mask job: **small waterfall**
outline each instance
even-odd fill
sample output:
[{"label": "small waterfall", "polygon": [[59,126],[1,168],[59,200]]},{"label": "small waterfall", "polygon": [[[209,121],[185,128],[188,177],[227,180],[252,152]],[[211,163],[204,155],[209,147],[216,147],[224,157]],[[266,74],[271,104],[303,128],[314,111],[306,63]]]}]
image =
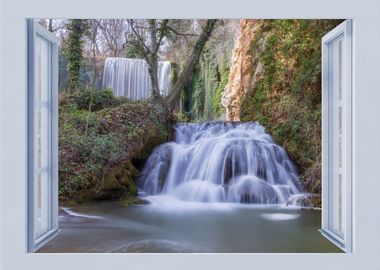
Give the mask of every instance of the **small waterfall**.
[{"label": "small waterfall", "polygon": [[152,195],[163,194],[173,196],[184,201],[207,202],[230,202],[264,204],[284,204],[291,198],[301,193],[301,186],[296,169],[283,148],[275,144],[270,135],[266,133],[264,127],[256,123],[207,122],[202,124],[178,124],[175,129],[175,141],[163,144],[157,147],[148,159],[139,180],[139,187],[145,194]]},{"label": "small waterfall", "polygon": [[[139,59],[115,58],[106,58],[103,76],[103,88],[108,87],[112,89],[115,96],[123,96],[135,100],[146,99],[150,97],[151,93],[151,83],[148,69],[148,65],[145,60]],[[158,61],[158,80],[160,92],[161,95],[168,95],[171,88],[171,84],[172,80],[171,75],[171,65],[169,61]]]}]

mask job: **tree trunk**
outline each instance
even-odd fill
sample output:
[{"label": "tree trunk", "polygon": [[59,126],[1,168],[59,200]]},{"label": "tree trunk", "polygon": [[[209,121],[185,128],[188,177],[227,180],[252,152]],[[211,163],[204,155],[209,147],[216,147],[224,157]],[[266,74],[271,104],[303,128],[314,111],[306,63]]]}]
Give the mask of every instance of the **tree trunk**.
[{"label": "tree trunk", "polygon": [[147,61],[149,65],[149,70],[151,81],[152,95],[155,99],[159,97],[158,73],[157,47],[160,45],[158,44],[157,43],[157,34],[156,21],[155,19],[152,19],[148,20],[150,36],[150,52],[149,59],[147,59]]},{"label": "tree trunk", "polygon": [[96,24],[95,29],[93,29],[92,39],[91,37],[92,43],[92,47],[93,67],[93,77],[91,91],[90,97],[89,106],[88,110],[89,112],[87,116],[85,130],[85,137],[87,137],[88,133],[89,120],[90,114],[92,110],[92,106],[94,95],[96,79],[97,72],[96,61],[96,52],[97,44],[96,46],[97,31],[98,27]]},{"label": "tree trunk", "polygon": [[52,21],[54,20],[50,19],[47,21],[49,21],[48,26],[48,31],[53,32]]},{"label": "tree trunk", "polygon": [[179,75],[177,80],[170,93],[167,99],[167,105],[172,109],[174,108],[179,99],[180,95],[182,91],[189,82],[189,81],[197,63],[198,63],[201,53],[205,44],[208,40],[213,30],[217,20],[213,19],[208,20],[204,28],[195,45],[191,54],[187,60],[184,68]]},{"label": "tree trunk", "polygon": [[148,69],[151,81],[152,95],[154,99],[157,99],[160,95],[158,81],[158,64],[157,57],[152,56],[155,59],[151,59],[148,63]]}]

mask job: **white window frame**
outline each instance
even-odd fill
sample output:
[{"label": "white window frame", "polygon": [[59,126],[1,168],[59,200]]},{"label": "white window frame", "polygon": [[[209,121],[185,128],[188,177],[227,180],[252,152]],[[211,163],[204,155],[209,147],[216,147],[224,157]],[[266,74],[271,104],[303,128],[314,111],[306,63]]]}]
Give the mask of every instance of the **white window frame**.
[{"label": "white window frame", "polygon": [[[109,0],[105,1],[92,1],[90,7],[87,1],[68,0],[49,3],[45,0],[24,1],[20,0],[1,1],[0,32],[1,38],[0,55],[0,138],[1,216],[0,267],[5,270],[22,269],[56,270],[79,269],[102,270],[106,267],[112,269],[122,269],[126,268],[142,270],[150,269],[161,270],[181,269],[188,270],[209,268],[230,269],[238,266],[243,269],[258,268],[264,269],[315,270],[327,269],[342,270],[380,270],[380,213],[379,209],[380,171],[380,126],[376,122],[380,113],[379,69],[380,57],[379,45],[380,5],[379,0],[322,0],[316,1],[294,0],[287,1],[279,0],[233,0],[209,1],[195,0],[191,1],[181,0],[172,1],[162,0],[130,1]],[[73,254],[49,254],[27,253],[27,130],[27,83],[26,18],[157,18],[217,18],[314,19],[351,18],[353,25],[353,51],[352,138],[353,230],[352,253],[318,254],[282,254],[262,254],[258,253],[244,254]]]},{"label": "white window frame", "polygon": [[[322,39],[322,226],[321,230],[322,234],[346,252],[351,252],[352,242],[352,139],[352,42],[352,24],[351,20],[346,20],[328,33]],[[342,48],[342,98],[343,108],[342,113],[343,131],[342,138],[343,154],[342,161],[343,165],[342,170],[342,179],[343,183],[342,198],[342,215],[344,227],[343,235],[331,228],[330,223],[332,219],[333,212],[331,208],[332,185],[332,181],[336,181],[339,179],[332,179],[332,174],[330,170],[332,163],[330,159],[331,151],[330,147],[332,143],[331,132],[330,114],[332,113],[330,109],[332,91],[336,90],[331,88],[331,71],[333,68],[330,60],[332,56],[330,47],[337,39],[342,40],[343,47]]]},{"label": "white window frame", "polygon": [[[33,252],[42,246],[51,239],[58,233],[58,76],[58,49],[57,47],[58,41],[55,36],[32,19],[27,20],[28,28],[28,251]],[[36,153],[35,145],[36,127],[35,119],[36,99],[36,85],[35,81],[36,73],[36,56],[35,47],[37,38],[40,38],[48,44],[48,76],[48,99],[47,103],[48,109],[48,163],[48,200],[48,230],[35,237],[36,223],[35,196],[35,185],[36,169],[35,165]]]}]

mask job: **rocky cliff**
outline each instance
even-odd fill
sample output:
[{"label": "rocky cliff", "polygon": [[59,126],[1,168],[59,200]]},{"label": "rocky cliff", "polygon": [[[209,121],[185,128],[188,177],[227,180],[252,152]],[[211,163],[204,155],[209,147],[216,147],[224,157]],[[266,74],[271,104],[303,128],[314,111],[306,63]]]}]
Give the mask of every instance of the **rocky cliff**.
[{"label": "rocky cliff", "polygon": [[[240,25],[239,34],[235,42],[235,45],[231,61],[231,64],[228,82],[222,94],[221,104],[222,104],[226,111],[226,120],[231,121],[240,121],[240,110],[242,98],[252,82],[251,77],[259,77],[262,72],[262,65],[258,58],[259,52],[252,50],[251,45],[252,41],[257,37],[264,24],[264,20],[241,20]],[[264,46],[264,41],[260,43]],[[263,50],[263,46],[259,49]],[[253,70],[255,74],[251,74]]]},{"label": "rocky cliff", "polygon": [[236,40],[231,62],[229,80],[223,92],[221,104],[226,108],[226,119],[232,121],[258,121],[272,134],[276,142],[284,146],[297,165],[306,189],[310,192],[319,193],[320,189],[321,165],[320,167],[321,150],[321,37],[341,22],[337,20],[240,20],[240,34]]}]

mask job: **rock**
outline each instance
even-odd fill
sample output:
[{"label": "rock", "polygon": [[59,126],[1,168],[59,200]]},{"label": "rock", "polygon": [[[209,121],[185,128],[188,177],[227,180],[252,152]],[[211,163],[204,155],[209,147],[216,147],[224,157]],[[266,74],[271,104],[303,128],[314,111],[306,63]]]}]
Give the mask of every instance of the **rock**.
[{"label": "rock", "polygon": [[121,200],[121,204],[124,206],[138,205],[142,205],[149,204],[149,202],[145,200],[135,196],[126,196]]},{"label": "rock", "polygon": [[306,194],[300,194],[294,195],[291,197],[289,199],[286,204],[286,206],[295,206],[313,208],[320,208],[321,206],[321,196],[318,194],[308,193],[304,193]]},{"label": "rock", "polygon": [[300,176],[302,180],[305,190],[306,190],[310,193],[315,193],[320,194],[321,190],[321,170],[322,172],[321,164],[320,162],[316,162],[310,166],[306,168],[306,169],[302,175]]},{"label": "rock", "polygon": [[[260,77],[263,72],[263,65],[258,60],[258,53],[254,51],[251,46],[252,42],[256,38],[262,38],[258,36],[264,26],[264,20],[240,20],[240,33],[236,41],[231,61],[231,67],[228,82],[222,94],[221,102],[226,111],[226,121],[240,121],[240,106],[244,95],[248,88],[251,88],[250,84],[254,81],[251,77]],[[265,44],[265,39],[257,43],[259,46],[255,50],[264,50]]]}]

